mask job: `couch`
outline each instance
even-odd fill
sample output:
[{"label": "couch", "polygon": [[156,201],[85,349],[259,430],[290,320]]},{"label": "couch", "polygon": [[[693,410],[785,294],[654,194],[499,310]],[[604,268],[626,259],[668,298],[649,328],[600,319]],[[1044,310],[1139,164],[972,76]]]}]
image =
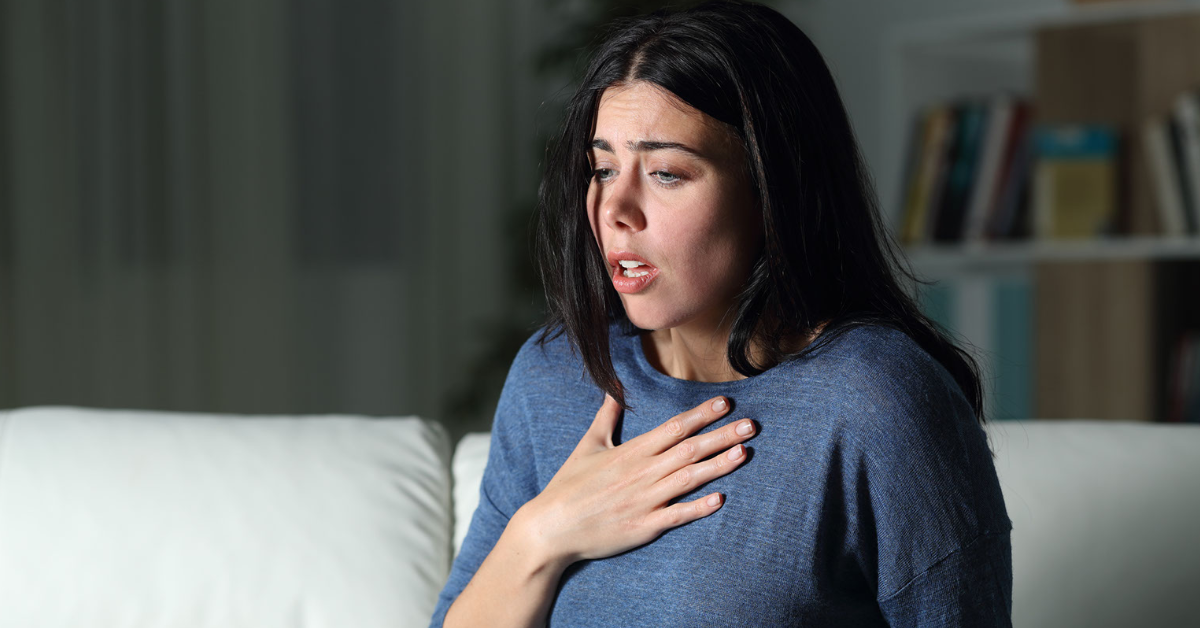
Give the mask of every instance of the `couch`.
[{"label": "couch", "polygon": [[[415,417],[216,415],[35,406],[0,412],[0,627],[142,626],[293,628],[425,626],[475,506],[488,447],[488,434],[468,434],[452,449],[446,432],[437,422]],[[1041,420],[991,423],[987,428],[1013,527],[1014,625],[1035,627],[1200,626],[1200,450],[1200,426]]]}]

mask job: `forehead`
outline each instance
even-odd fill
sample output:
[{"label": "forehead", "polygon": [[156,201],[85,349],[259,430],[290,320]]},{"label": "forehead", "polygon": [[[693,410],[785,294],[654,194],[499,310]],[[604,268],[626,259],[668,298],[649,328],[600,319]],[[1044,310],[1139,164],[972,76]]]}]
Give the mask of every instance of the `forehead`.
[{"label": "forehead", "polygon": [[608,87],[601,96],[598,108],[594,139],[607,139],[611,143],[642,140],[675,141],[694,144],[699,148],[716,149],[728,144],[736,138],[727,126],[689,105],[664,88],[644,81]]}]

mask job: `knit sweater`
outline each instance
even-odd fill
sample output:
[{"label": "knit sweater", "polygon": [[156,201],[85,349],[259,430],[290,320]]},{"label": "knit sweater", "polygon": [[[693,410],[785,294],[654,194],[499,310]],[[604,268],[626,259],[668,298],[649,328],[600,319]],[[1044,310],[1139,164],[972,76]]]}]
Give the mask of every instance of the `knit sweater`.
[{"label": "knit sweater", "polygon": [[[904,332],[870,324],[854,329],[805,357],[784,362],[756,376],[731,382],[711,383],[674,379],[649,364],[639,338],[611,329],[611,357],[632,409],[625,412],[613,442],[620,444],[719,394],[731,399],[733,410],[698,433],[704,433],[748,416],[759,425],[758,435],[746,442],[749,456],[742,466],[679,498],[686,501],[719,491],[727,502],[711,515],[669,530],[651,543],[609,558],[576,562],[563,575],[548,618],[549,625],[570,627],[821,626],[1010,626],[1012,577],[1009,519],[985,435],[962,392],[947,371]],[[542,346],[529,340],[514,361],[497,408],[478,506],[438,602],[431,626],[440,626],[448,609],[495,544],[513,514],[547,485],[591,424],[604,398],[563,336]]]}]

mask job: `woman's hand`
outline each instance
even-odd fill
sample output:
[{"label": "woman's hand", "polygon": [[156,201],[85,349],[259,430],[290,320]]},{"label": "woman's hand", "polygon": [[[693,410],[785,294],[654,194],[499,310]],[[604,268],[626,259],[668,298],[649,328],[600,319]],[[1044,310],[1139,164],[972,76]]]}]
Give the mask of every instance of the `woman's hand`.
[{"label": "woman's hand", "polygon": [[737,468],[746,458],[743,442],[755,435],[754,423],[746,419],[702,435],[687,437],[726,414],[729,402],[721,396],[678,415],[658,427],[619,446],[613,445],[613,433],[621,413],[620,406],[608,395],[589,429],[544,490],[516,513],[537,548],[563,567],[579,560],[603,558],[649,543],[667,530],[716,512],[724,501],[719,492],[688,502],[669,504],[671,500]]}]

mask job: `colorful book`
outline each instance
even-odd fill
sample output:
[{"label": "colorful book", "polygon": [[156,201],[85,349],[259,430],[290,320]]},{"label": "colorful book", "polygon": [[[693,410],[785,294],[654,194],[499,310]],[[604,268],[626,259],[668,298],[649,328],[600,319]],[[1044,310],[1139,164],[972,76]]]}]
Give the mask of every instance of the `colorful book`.
[{"label": "colorful book", "polygon": [[935,105],[926,111],[920,140],[919,163],[915,164],[915,170],[908,178],[908,187],[905,203],[905,218],[902,230],[902,241],[908,245],[928,243],[930,209],[934,202],[934,189],[940,176],[941,162],[946,151],[946,145],[951,137],[953,118],[953,110],[947,105]]},{"label": "colorful book", "polygon": [[1088,239],[1112,233],[1115,228],[1117,205],[1118,133],[1113,126],[1099,124],[1042,124],[1036,130],[1037,161],[1034,170],[1032,208],[1035,236],[1039,238],[1066,239]]},{"label": "colorful book", "polygon": [[934,240],[938,242],[956,242],[962,240],[966,208],[974,179],[988,113],[986,105],[982,102],[968,101],[963,103],[958,128],[957,140],[949,161],[950,168],[934,232]]},{"label": "colorful book", "polygon": [[1000,94],[992,99],[988,106],[987,123],[980,151],[978,164],[966,211],[966,221],[963,239],[969,241],[978,241],[984,238],[986,222],[995,198],[995,190],[999,182],[1016,104],[1010,94]]},{"label": "colorful book", "polygon": [[1005,176],[988,229],[989,239],[1002,239],[1011,238],[1023,231],[1020,221],[1025,212],[1029,197],[1028,193],[1035,154],[1031,118],[1019,130],[1015,140],[1014,153],[1008,171]]},{"label": "colorful book", "polygon": [[948,105],[945,133],[937,149],[934,171],[930,185],[921,240],[926,243],[934,240],[935,228],[938,223],[943,206],[954,156],[958,150],[961,118],[964,110],[963,103]]},{"label": "colorful book", "polygon": [[901,242],[907,245],[917,244],[923,229],[922,222],[925,214],[923,204],[927,195],[927,178],[936,137],[939,113],[937,106],[921,110],[915,115],[916,121],[910,137],[904,177],[904,194],[902,199],[903,219],[901,230]]}]

